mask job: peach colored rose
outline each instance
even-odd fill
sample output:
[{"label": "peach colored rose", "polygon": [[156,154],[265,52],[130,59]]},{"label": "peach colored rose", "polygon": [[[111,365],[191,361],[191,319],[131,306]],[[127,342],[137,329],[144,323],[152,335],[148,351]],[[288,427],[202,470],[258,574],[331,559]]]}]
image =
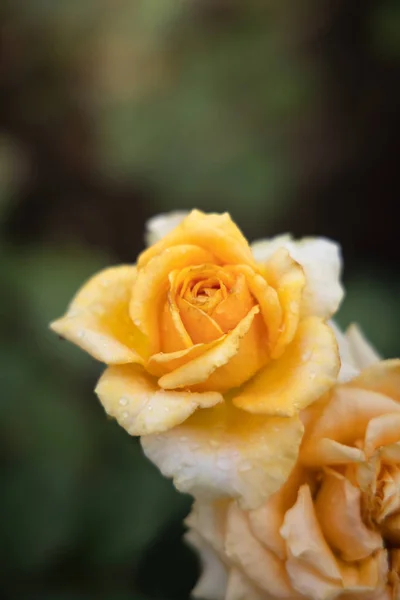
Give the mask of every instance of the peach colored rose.
[{"label": "peach colored rose", "polygon": [[168,475],[173,477],[177,488],[199,495],[224,495],[241,497],[248,506],[256,506],[285,481],[296,459],[303,428],[298,416],[299,410],[313,402],[335,382],[340,364],[335,336],[326,321],[337,308],[343,293],[339,282],[340,262],[337,247],[327,240],[312,239],[297,243],[287,239],[258,242],[253,250],[227,214],[219,215],[193,211],[187,216],[178,213],[153,219],[149,224],[148,238],[152,245],[139,256],[137,264],[106,269],[87,282],[73,300],[65,316],[51,324],[54,330],[108,365],[95,390],[105,409],[132,435],[141,435],[146,454]]},{"label": "peach colored rose", "polygon": [[343,600],[400,600],[400,360],[380,362],[369,367],[349,383],[338,385],[325,397],[304,412],[303,417],[306,429],[298,462],[286,484],[258,509],[245,513],[233,501],[208,504],[196,502],[186,522],[189,526],[188,541],[200,551],[204,569],[194,595],[207,599],[236,600],[274,600],[278,598],[324,600],[339,598]]}]

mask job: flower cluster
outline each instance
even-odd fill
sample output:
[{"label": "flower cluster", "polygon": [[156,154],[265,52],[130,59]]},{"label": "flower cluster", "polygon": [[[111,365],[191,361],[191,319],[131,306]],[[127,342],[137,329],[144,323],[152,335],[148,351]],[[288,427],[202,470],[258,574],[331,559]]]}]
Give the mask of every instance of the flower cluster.
[{"label": "flower cluster", "polygon": [[148,247],[134,264],[110,268],[94,276],[74,297],[65,316],[51,324],[54,330],[108,365],[95,389],[104,408],[129,434],[139,436],[145,453],[180,490],[191,493],[196,499],[189,521],[188,541],[199,549],[204,565],[203,575],[195,592],[201,598],[234,600],[360,598],[372,600],[399,598],[400,528],[400,362],[381,362],[355,326],[344,336],[330,320],[344,295],[340,282],[341,261],[337,245],[327,239],[292,240],[288,235],[249,244],[227,214],[189,213],[158,216],[148,224]]},{"label": "flower cluster", "polygon": [[201,554],[204,570],[195,592],[201,598],[233,600],[246,599],[256,600],[281,598],[322,600],[334,598],[377,600],[398,600],[400,592],[400,361],[384,361],[375,363],[350,382],[338,385],[327,395],[304,412],[305,434],[297,463],[286,483],[256,510],[242,511],[234,501],[221,501],[207,504],[196,502],[187,520],[189,527],[187,539]]}]

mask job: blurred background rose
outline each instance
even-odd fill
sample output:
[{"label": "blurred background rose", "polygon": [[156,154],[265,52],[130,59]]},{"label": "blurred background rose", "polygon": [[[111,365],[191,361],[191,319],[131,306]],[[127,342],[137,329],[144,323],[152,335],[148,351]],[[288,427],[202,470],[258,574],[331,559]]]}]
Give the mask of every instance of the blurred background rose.
[{"label": "blurred background rose", "polygon": [[348,294],[338,319],[343,326],[356,318],[384,356],[400,355],[399,277],[400,249],[396,207],[399,195],[398,154],[400,106],[400,4],[395,0],[305,0],[301,1],[168,0],[3,0],[1,4],[0,118],[1,374],[2,493],[0,497],[2,586],[6,598],[53,600],[186,600],[198,573],[197,558],[181,543],[182,519],[189,511],[190,499],[178,494],[142,456],[137,442],[106,418],[92,391],[101,367],[77,349],[60,341],[46,329],[49,321],[62,314],[72,293],[92,271],[113,263],[133,261],[142,247],[144,221],[156,212],[195,207],[230,212],[250,239],[290,231],[297,235],[327,235],[342,242]]}]

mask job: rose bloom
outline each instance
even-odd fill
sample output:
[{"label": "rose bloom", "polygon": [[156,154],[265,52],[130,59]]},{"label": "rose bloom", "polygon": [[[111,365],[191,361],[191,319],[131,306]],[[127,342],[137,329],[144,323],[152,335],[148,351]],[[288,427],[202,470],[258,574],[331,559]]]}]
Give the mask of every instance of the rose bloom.
[{"label": "rose bloom", "polygon": [[107,413],[131,434],[141,436],[145,452],[181,490],[205,497],[212,495],[238,497],[250,508],[258,505],[285,481],[296,459],[304,428],[297,413],[328,390],[336,380],[340,365],[336,337],[325,321],[336,311],[343,294],[339,280],[340,260],[337,245],[325,239],[307,239],[297,243],[286,237],[258,242],[251,247],[227,214],[205,214],[195,210],[188,215],[176,214],[158,217],[150,222],[148,234],[149,247],[138,257],[137,264],[109,268],[94,276],[76,295],[64,317],[52,323],[52,329],[108,365],[95,390]]},{"label": "rose bloom", "polygon": [[195,596],[212,600],[274,600],[278,598],[324,600],[339,598],[343,600],[399,600],[400,593],[400,360],[376,362],[372,349],[368,348],[358,332],[353,331],[348,349],[352,346],[361,362],[374,363],[349,382],[337,386],[302,414],[306,429],[298,461],[287,482],[258,509],[245,512],[233,501],[220,501],[208,504],[196,502],[187,520],[189,527],[188,540],[200,553],[203,565],[203,574],[194,592]]}]

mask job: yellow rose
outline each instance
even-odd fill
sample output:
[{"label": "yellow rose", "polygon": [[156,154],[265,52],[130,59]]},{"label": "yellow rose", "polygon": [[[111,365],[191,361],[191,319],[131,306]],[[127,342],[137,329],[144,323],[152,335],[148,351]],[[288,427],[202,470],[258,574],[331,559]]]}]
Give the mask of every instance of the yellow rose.
[{"label": "yellow rose", "polygon": [[287,238],[257,243],[253,250],[228,215],[206,214],[194,210],[186,217],[181,214],[158,217],[150,223],[148,237],[152,245],[140,255],[135,266],[121,266],[105,270],[86,283],[73,300],[65,316],[51,325],[54,330],[109,365],[99,382],[96,391],[104,407],[131,435],[141,435],[146,454],[168,475],[173,476],[178,488],[189,492],[243,497],[246,505],[256,505],[278,488],[288,475],[296,458],[303,430],[297,412],[316,399],[335,382],[340,365],[335,334],[325,322],[337,308],[343,293],[339,281],[340,261],[336,245],[326,240],[308,240],[296,243]]},{"label": "yellow rose", "polygon": [[[207,599],[238,600],[274,600],[280,598],[302,600],[329,600],[336,598],[347,600],[398,600],[400,596],[400,359],[373,364],[349,383],[336,386],[329,394],[304,412],[303,417],[306,429],[297,465],[285,485],[256,510],[244,512],[232,500],[208,504],[196,502],[186,522],[189,526],[188,541],[199,550],[203,564],[203,574],[193,595]],[[360,345],[363,358],[368,357]]]}]

